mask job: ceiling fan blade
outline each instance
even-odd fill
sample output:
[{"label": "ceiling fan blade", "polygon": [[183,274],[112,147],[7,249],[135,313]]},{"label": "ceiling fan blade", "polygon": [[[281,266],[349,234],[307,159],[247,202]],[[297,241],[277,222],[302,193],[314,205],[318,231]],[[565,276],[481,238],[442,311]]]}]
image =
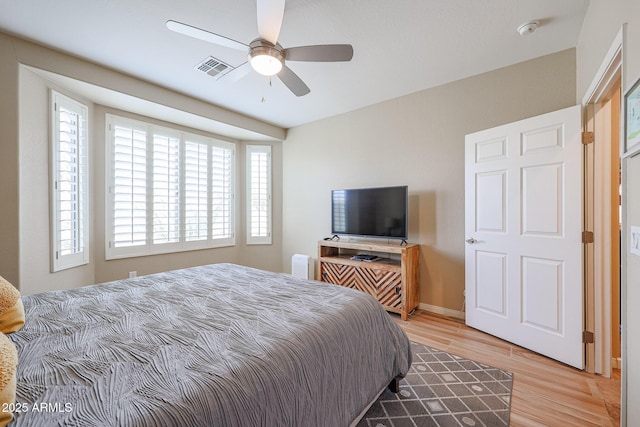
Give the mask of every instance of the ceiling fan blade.
[{"label": "ceiling fan blade", "polygon": [[248,61],[242,64],[226,74],[219,79],[221,80],[233,83],[238,81],[247,75],[251,71],[251,67]]},{"label": "ceiling fan blade", "polygon": [[268,41],[274,45],[277,43],[283,20],[285,5],[285,0],[257,0],[257,16],[258,32],[261,38]]},{"label": "ceiling fan blade", "polygon": [[298,97],[308,94],[310,90],[306,84],[289,68],[285,65],[282,69],[278,74],[278,76],[283,83]]},{"label": "ceiling fan blade", "polygon": [[297,61],[330,62],[349,61],[352,59],[354,51],[352,46],[348,44],[328,44],[326,45],[320,45],[304,46],[289,48],[284,50],[286,60]]},{"label": "ceiling fan blade", "polygon": [[201,40],[215,44],[242,51],[247,51],[248,47],[249,46],[229,38],[182,23],[170,20],[166,22],[167,28],[172,31]]}]

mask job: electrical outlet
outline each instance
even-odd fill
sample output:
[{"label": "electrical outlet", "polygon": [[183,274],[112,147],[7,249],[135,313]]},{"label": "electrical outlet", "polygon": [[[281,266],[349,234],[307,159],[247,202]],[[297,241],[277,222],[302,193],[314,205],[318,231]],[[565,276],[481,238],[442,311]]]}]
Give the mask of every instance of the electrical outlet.
[{"label": "electrical outlet", "polygon": [[137,271],[130,271],[129,274],[129,278],[133,278],[137,277]]}]

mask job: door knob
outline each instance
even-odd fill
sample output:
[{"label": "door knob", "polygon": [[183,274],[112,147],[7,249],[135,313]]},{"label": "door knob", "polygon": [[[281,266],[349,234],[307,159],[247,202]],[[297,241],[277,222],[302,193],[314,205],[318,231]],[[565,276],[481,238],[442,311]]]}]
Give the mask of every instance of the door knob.
[{"label": "door knob", "polygon": [[470,238],[466,239],[466,242],[470,244],[473,244],[478,242],[478,240],[477,240],[472,237],[473,238]]}]

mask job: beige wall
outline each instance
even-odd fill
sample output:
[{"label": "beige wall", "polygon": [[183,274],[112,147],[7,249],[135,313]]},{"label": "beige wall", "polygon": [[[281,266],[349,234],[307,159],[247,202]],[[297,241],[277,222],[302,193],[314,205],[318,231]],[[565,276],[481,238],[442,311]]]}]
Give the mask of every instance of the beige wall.
[{"label": "beige wall", "polygon": [[5,61],[5,58],[13,58],[15,54],[13,45],[9,39],[0,37],[0,166],[0,275],[12,283],[19,283],[19,233],[18,228],[19,218],[18,199],[19,201],[18,172],[18,108],[19,100],[18,75],[19,71],[17,61],[10,59]]},{"label": "beige wall", "polygon": [[[636,0],[591,0],[583,25],[577,49],[577,99],[582,100],[615,37],[624,25],[623,72],[623,88],[625,92],[640,76],[640,3]],[[640,304],[640,256],[631,255],[627,244],[622,248],[623,264],[623,280],[622,299],[623,321],[623,365],[622,378],[623,386],[622,409],[622,425],[635,426],[640,418],[640,319],[640,312],[637,308]],[[623,200],[626,219],[623,229],[624,236],[629,236],[630,226],[640,226],[640,155],[623,160],[623,181],[627,186],[626,196]]]},{"label": "beige wall", "polygon": [[[640,301],[640,255],[630,254],[627,244],[623,251],[626,263],[626,287],[623,291],[624,318],[623,323],[624,332],[623,337],[623,345],[626,349],[626,355],[623,351],[623,361],[627,358],[623,368],[624,388],[626,396],[623,400],[626,404],[626,418],[628,427],[635,426],[640,418],[640,314],[638,308]],[[640,153],[624,160],[624,164],[627,192],[626,217],[627,221],[624,231],[629,236],[631,226],[640,227]]]},{"label": "beige wall", "polygon": [[[282,186],[282,148],[280,142],[272,143],[274,210],[273,220],[274,236],[272,245],[249,246],[245,244],[245,217],[244,166],[245,141],[233,141],[237,143],[236,246],[231,247],[109,261],[104,260],[104,164],[105,142],[104,113],[115,111],[91,102],[47,80],[22,64],[75,78],[114,90],[126,89],[127,93],[201,116],[234,124],[273,137],[284,136],[284,130],[234,113],[217,109],[204,103],[77,59],[0,33],[0,127],[0,219],[0,274],[16,285],[25,294],[49,290],[72,288],[89,284],[128,277],[128,272],[136,270],[139,275],[202,264],[218,262],[234,262],[278,272],[282,264],[281,190]],[[50,87],[89,105],[90,119],[91,191],[91,259],[88,265],[50,274],[49,197],[48,161],[49,157],[49,91]],[[199,131],[177,126],[186,131],[204,133]],[[120,115],[132,115],[122,111],[116,111]]]},{"label": "beige wall", "polygon": [[317,258],[317,241],[330,234],[330,189],[408,184],[410,196],[410,243],[420,243],[420,302],[451,310],[461,310],[463,303],[464,275],[464,135],[472,132],[566,107],[575,104],[575,50],[569,50],[395,99],[342,115],[290,129],[284,145],[284,203],[283,270],[289,271],[291,254],[302,253]]}]

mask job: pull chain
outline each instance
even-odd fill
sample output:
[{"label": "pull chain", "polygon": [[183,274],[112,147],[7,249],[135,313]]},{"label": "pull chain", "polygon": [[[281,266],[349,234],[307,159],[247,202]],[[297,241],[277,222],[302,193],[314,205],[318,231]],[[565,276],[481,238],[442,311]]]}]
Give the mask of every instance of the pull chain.
[{"label": "pull chain", "polygon": [[[261,99],[261,103],[265,103],[266,101],[266,99],[264,95],[263,95]],[[272,87],[272,78],[270,75],[269,80],[269,87]]]}]

